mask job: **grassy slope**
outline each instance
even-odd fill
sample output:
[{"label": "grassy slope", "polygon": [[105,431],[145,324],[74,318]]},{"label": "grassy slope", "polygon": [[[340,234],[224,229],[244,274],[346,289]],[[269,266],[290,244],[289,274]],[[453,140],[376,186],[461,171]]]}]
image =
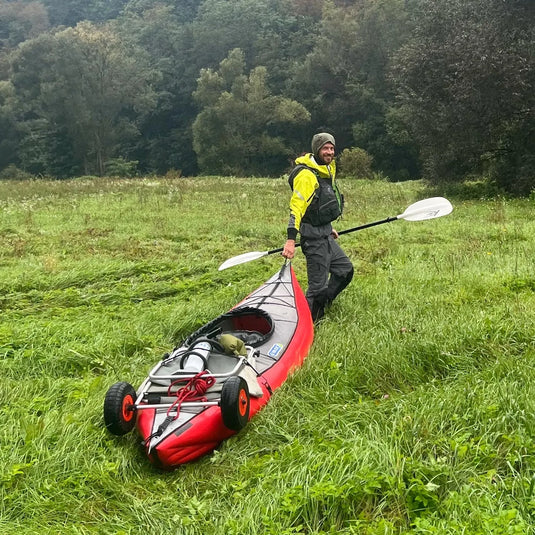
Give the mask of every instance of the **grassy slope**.
[{"label": "grassy slope", "polygon": [[[532,201],[450,199],[456,208],[450,217],[424,222],[397,222],[343,237],[340,242],[355,261],[356,277],[317,329],[314,346],[305,364],[246,429],[212,455],[172,473],[160,473],[149,466],[134,434],[117,439],[102,429],[102,401],[109,385],[121,379],[137,386],[161,354],[195,328],[232,306],[280,267],[281,257],[271,257],[218,273],[217,266],[231,255],[283,245],[289,191],[284,180],[205,179],[168,181],[150,180],[0,183],[0,533],[134,534],[138,533],[249,534],[531,533],[535,464],[534,426],[535,322],[533,256],[535,236]],[[344,182],[348,210],[340,229],[398,214],[414,201],[433,194],[420,183]],[[293,264],[304,287],[307,283],[300,253]]]}]

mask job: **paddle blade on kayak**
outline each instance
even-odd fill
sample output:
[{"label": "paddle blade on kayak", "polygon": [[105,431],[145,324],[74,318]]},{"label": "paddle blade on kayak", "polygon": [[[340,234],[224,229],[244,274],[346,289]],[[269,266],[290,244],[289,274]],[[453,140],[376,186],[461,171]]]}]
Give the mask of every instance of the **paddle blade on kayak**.
[{"label": "paddle blade on kayak", "polygon": [[270,251],[265,251],[261,252],[257,251],[248,252],[228,259],[219,266],[218,270],[221,271],[228,268],[255,260],[268,255]]}]

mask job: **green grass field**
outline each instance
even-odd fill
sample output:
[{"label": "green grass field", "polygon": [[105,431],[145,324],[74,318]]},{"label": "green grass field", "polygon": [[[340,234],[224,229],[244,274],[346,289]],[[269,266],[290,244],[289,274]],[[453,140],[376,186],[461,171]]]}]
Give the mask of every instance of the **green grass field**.
[{"label": "green grass field", "polygon": [[[417,199],[446,195],[455,207],[451,216],[424,222],[400,221],[340,237],[340,243],[355,262],[356,276],[316,330],[314,345],[306,362],[243,431],[205,458],[166,474],[151,467],[135,433],[120,438],[110,435],[103,426],[102,405],[108,386],[123,379],[137,387],[157,360],[190,332],[231,307],[280,268],[283,259],[277,254],[221,272],[216,269],[225,259],[243,252],[281,247],[284,241],[289,191],[286,180],[211,178],[194,179],[93,180],[0,182],[0,534],[94,534],[277,535],[300,534],[534,534],[535,516],[535,276],[534,272],[535,226],[533,199],[485,198],[466,189],[462,194],[427,189],[422,182],[342,181],[348,208],[338,230],[396,215]],[[304,288],[307,278],[301,252],[292,263]]]}]

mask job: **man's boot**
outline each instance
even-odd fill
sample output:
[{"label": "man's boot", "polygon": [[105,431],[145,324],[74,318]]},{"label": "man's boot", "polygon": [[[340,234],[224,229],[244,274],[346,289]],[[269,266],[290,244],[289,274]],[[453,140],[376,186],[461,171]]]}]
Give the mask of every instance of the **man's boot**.
[{"label": "man's boot", "polygon": [[322,294],[315,296],[309,300],[309,306],[311,311],[312,319],[314,323],[320,320],[324,316],[325,310],[326,294]]},{"label": "man's boot", "polygon": [[353,277],[354,272],[353,268],[349,273],[343,277],[335,275],[331,275],[328,285],[325,298],[324,305],[328,305],[333,302],[336,297],[344,290],[351,281]]}]

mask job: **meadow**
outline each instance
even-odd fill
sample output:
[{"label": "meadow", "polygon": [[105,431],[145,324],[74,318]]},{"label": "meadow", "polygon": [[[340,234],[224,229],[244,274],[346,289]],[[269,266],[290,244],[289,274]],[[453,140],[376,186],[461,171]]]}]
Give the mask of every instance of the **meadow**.
[{"label": "meadow", "polygon": [[[102,404],[109,385],[125,379],[136,387],[162,355],[198,327],[230,308],[279,269],[283,260],[278,254],[219,272],[221,262],[240,253],[283,246],[290,189],[285,179],[203,177],[194,179],[78,179],[66,181],[1,181],[0,195],[0,534],[204,535],[378,534],[529,534],[535,532],[535,282],[534,267],[535,235],[534,200],[485,196],[485,189],[431,190],[423,182],[342,181],[347,210],[338,230],[401,214],[412,202],[429,196],[445,195],[455,207],[450,216],[423,222],[398,221],[340,237],[340,243],[355,263],[355,278],[316,328],[314,344],[305,363],[241,432],[221,445],[213,454],[168,473],[151,467],[135,433],[115,438],[103,427]],[[299,251],[292,264],[304,289],[307,283],[303,255]]]}]

